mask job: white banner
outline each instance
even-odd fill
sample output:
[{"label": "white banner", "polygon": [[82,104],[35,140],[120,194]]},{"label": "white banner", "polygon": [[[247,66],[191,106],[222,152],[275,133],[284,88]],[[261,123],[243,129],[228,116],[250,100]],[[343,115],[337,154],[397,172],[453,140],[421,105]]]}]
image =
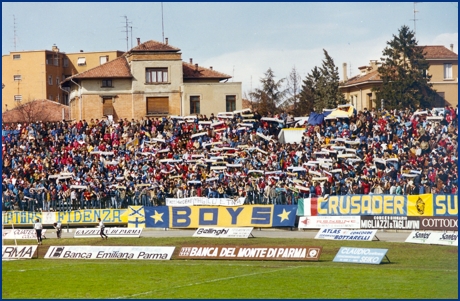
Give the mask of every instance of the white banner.
[{"label": "white banner", "polygon": [[174,251],[175,247],[156,247],[142,246],[138,247],[130,246],[50,246],[44,258],[47,259],[127,259],[150,260],[170,260]]},{"label": "white banner", "polygon": [[321,228],[315,237],[315,239],[319,239],[342,240],[353,240],[368,241],[372,241],[376,234],[377,230],[347,230],[341,229],[325,228]]},{"label": "white banner", "polygon": [[299,218],[298,229],[318,229],[326,227],[331,228],[360,229],[360,216],[301,216]]},{"label": "white banner", "polygon": [[[142,228],[105,228],[104,232],[107,236],[112,237],[134,237],[139,238],[142,232]],[[77,228],[74,234],[74,238],[91,238],[100,237],[100,228]]]},{"label": "white banner", "polygon": [[[3,239],[35,239],[37,238],[35,229],[3,229],[2,233],[3,237]],[[45,237],[46,229],[42,229],[42,237]]]},{"label": "white banner", "polygon": [[203,237],[224,238],[248,238],[251,233],[253,229],[253,227],[231,228],[222,228],[216,227],[214,228],[198,228],[194,234],[193,233],[193,237]]},{"label": "white banner", "polygon": [[9,245],[5,245],[3,246],[2,247],[2,259],[31,259],[35,253],[36,249],[37,249],[37,245],[21,245],[17,246]]},{"label": "white banner", "polygon": [[426,244],[448,245],[453,246],[458,246],[458,232],[454,232],[432,231],[412,231],[408,237],[405,242],[413,243]]},{"label": "white banner", "polygon": [[166,206],[174,206],[178,207],[187,206],[205,205],[226,206],[240,206],[244,204],[245,198],[239,198],[235,200],[228,198],[217,198],[195,197],[191,197],[187,198],[166,198]]}]

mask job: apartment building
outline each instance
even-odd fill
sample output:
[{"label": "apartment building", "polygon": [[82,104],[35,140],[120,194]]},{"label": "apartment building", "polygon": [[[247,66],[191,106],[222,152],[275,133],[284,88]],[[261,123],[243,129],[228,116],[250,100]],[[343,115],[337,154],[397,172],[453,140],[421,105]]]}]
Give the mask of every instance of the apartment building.
[{"label": "apartment building", "polygon": [[17,105],[40,99],[46,99],[63,104],[69,104],[68,92],[60,88],[59,84],[66,78],[85,71],[114,59],[122,55],[122,51],[85,52],[82,50],[76,53],[69,53],[61,52],[55,44],[50,50],[14,51],[2,56],[2,112],[14,109]]},{"label": "apartment building", "polygon": [[95,118],[101,119],[105,116],[111,116],[115,121],[120,118],[139,119],[146,117],[158,117],[170,115],[189,115],[202,114],[208,116],[213,113],[237,110],[242,109],[242,90],[240,82],[227,82],[232,77],[217,71],[211,67],[207,68],[200,66],[191,59],[187,62],[183,61],[180,49],[169,44],[167,38],[164,43],[151,40],[143,43],[138,39],[137,45],[123,55],[107,63],[69,77],[61,85],[70,89],[70,99],[71,118],[79,120]]},{"label": "apartment building", "polygon": [[[432,76],[431,80],[432,88],[437,92],[438,97],[432,107],[442,107],[446,105],[455,107],[458,103],[458,54],[453,52],[453,45],[451,44],[449,49],[444,46],[435,45],[421,46],[425,55],[425,59],[429,62],[430,66],[427,72]],[[377,70],[379,63],[377,60],[371,60],[369,65],[359,67],[359,74],[350,78],[347,77],[347,64],[343,63],[343,82],[339,88],[349,102],[359,111],[365,108],[371,109],[376,107],[376,94],[371,89],[382,85],[382,81]]]}]

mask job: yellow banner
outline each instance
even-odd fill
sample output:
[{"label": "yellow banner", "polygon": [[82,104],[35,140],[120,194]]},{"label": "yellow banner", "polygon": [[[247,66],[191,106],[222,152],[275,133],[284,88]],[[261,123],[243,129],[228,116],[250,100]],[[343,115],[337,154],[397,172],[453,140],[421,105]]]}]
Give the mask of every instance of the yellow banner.
[{"label": "yellow banner", "polygon": [[36,212],[14,211],[5,212],[3,218],[3,223],[6,225],[10,224],[23,225],[32,225],[37,218],[45,225],[55,222],[59,222],[63,224],[93,224],[97,225],[99,217],[105,223],[127,224],[128,220],[128,214],[127,209],[95,209],[89,210],[82,210],[63,212]]},{"label": "yellow banner", "polygon": [[170,228],[196,228],[208,226],[221,227],[229,227],[233,226],[246,227],[271,227],[274,205],[268,205],[260,206],[254,205],[248,205],[236,207],[212,206],[169,207],[169,214],[170,218],[169,225]]},{"label": "yellow banner", "polygon": [[423,194],[421,195],[409,195],[407,199],[408,199],[407,208],[408,216],[433,216],[433,195],[431,194]]}]

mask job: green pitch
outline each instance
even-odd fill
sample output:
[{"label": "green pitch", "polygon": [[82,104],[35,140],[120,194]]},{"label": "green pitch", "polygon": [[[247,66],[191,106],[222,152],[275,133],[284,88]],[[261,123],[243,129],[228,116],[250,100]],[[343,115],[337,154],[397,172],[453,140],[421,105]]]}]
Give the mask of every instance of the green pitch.
[{"label": "green pitch", "polygon": [[[389,299],[458,299],[458,247],[384,242],[380,241],[362,242],[303,239],[256,238],[246,239],[168,238],[142,237],[138,238],[84,239],[46,239],[39,248],[38,259],[9,261],[2,262],[2,299],[35,299],[99,298],[108,299],[224,299],[274,299],[297,298],[302,299],[325,298],[343,299],[352,298],[368,299],[372,298]],[[323,251],[319,262],[299,261],[174,260],[166,261],[131,260],[81,260],[43,259],[49,245],[81,245],[176,246],[175,253],[183,246],[199,245],[256,246],[323,246]],[[341,246],[372,248],[387,248],[390,261],[377,265],[336,263],[332,261]],[[19,242],[24,245],[36,243],[32,240]],[[4,244],[15,244],[12,240]]]}]

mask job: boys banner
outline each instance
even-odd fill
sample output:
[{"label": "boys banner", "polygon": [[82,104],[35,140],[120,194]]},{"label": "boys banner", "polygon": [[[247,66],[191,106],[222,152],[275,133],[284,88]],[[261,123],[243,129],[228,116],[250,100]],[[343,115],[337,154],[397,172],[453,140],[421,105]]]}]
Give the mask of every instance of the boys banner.
[{"label": "boys banner", "polygon": [[[166,206],[148,207],[143,207],[143,211],[145,222],[145,227],[166,228],[189,228],[212,227],[293,227],[296,219],[297,206],[293,205],[247,205],[234,207],[209,206],[171,207]],[[129,210],[134,210],[131,206]],[[127,214],[131,215],[132,211]]]}]

